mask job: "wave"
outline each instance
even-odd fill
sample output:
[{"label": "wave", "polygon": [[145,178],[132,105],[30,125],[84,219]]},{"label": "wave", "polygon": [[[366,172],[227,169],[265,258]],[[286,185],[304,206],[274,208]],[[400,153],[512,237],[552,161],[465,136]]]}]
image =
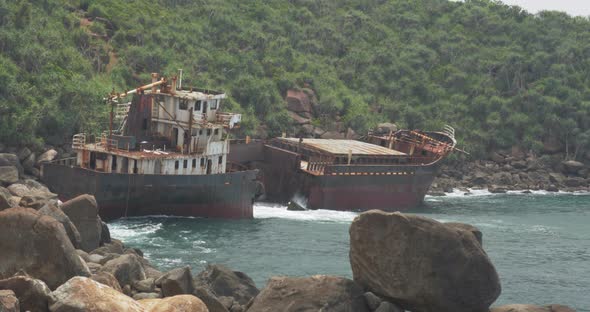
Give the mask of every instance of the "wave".
[{"label": "wave", "polygon": [[315,210],[295,211],[287,210],[287,207],[282,205],[266,203],[255,203],[254,208],[254,219],[270,219],[270,218],[287,219],[303,221],[316,221],[339,222],[351,222],[358,214],[357,212],[326,210]]},{"label": "wave", "polygon": [[[590,191],[583,191],[567,192],[565,191],[551,192],[544,190],[510,190],[505,193],[492,193],[486,189],[467,189],[467,193],[465,190],[453,189],[453,192],[449,193],[445,193],[445,196],[440,196],[426,195],[425,198],[427,201],[431,201],[438,202],[445,198],[470,197],[486,196],[505,195],[548,195],[552,196],[559,195],[572,195],[581,196],[590,195]],[[530,193],[523,193],[527,191]]]}]

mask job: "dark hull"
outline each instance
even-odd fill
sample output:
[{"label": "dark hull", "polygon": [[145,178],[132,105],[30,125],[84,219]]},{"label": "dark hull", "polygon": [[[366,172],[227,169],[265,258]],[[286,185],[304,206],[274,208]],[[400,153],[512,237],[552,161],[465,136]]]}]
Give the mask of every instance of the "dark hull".
[{"label": "dark hull", "polygon": [[42,180],[54,192],[60,195],[60,199],[66,200],[82,194],[90,194],[94,195],[99,205],[99,214],[103,219],[108,220],[130,216],[161,215],[204,217],[237,219],[248,218],[253,218],[253,202],[256,190],[256,170],[249,170],[222,174],[206,175],[153,175],[104,173],[76,167],[65,166],[56,164],[45,164],[42,170]]},{"label": "dark hull", "polygon": [[304,181],[305,188],[301,191],[307,199],[307,207],[311,209],[323,209],[353,211],[362,211],[374,209],[389,211],[407,210],[419,206],[422,202],[434,178],[435,166],[409,169],[405,169],[406,175],[364,175],[342,176],[338,175],[316,176],[305,174]]}]

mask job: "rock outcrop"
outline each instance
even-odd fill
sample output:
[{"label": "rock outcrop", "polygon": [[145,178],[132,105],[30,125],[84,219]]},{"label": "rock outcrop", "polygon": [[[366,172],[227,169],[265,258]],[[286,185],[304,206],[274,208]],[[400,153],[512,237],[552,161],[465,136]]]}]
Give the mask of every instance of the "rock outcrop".
[{"label": "rock outcrop", "polygon": [[214,292],[218,297],[225,296],[231,297],[241,305],[245,305],[254,297],[259,293],[252,279],[242,272],[233,271],[222,265],[208,265],[207,268],[196,277],[198,286],[206,286]]},{"label": "rock outcrop", "polygon": [[250,312],[272,312],[276,311],[293,312],[314,312],[318,311],[329,312],[368,312],[370,311],[365,300],[362,288],[351,280],[345,278],[332,276],[319,275],[315,276],[302,278],[278,277],[273,277],[268,281],[267,285],[253,301],[247,311]]},{"label": "rock outcrop", "polygon": [[145,312],[145,309],[137,302],[131,298],[109,287],[95,281],[89,278],[81,277],[74,277],[58,288],[52,294],[55,299],[50,306],[50,311],[55,312],[110,312],[115,311],[138,312]]},{"label": "rock outcrop", "polygon": [[209,311],[203,302],[198,298],[192,295],[178,295],[176,296],[170,297],[162,299],[147,299],[139,300],[139,303],[145,308],[147,312],[209,312]]},{"label": "rock outcrop", "polygon": [[18,181],[19,175],[17,168],[13,166],[0,166],[0,185],[9,185]]},{"label": "rock outcrop", "polygon": [[101,239],[102,223],[98,214],[98,206],[94,196],[86,194],[74,198],[64,203],[61,207],[62,211],[69,217],[79,231],[81,238],[81,249],[87,252],[89,252],[99,247]]},{"label": "rock outcrop", "polygon": [[72,277],[77,275],[86,276],[90,275],[88,268],[77,254],[67,235],[61,223],[51,217],[45,216],[32,209],[22,208],[10,208],[0,212],[0,250],[3,254],[0,258],[0,278],[6,278],[21,270],[25,271],[32,277],[43,280],[50,288],[54,289]]},{"label": "rock outcrop", "polygon": [[350,228],[350,260],[355,282],[381,297],[392,298],[405,309],[417,312],[437,311],[442,312],[462,312],[485,311],[499,295],[501,289],[497,272],[479,243],[472,231],[459,230],[454,226],[448,226],[428,218],[398,213],[389,213],[374,210],[360,214],[353,222]]},{"label": "rock outcrop", "polygon": [[0,281],[0,289],[8,289],[14,292],[19,301],[22,311],[48,311],[49,303],[52,299],[51,291],[43,281],[26,276],[14,276]]},{"label": "rock outcrop", "polygon": [[95,274],[92,274],[90,278],[95,281],[110,287],[117,291],[122,293],[122,289],[118,281],[111,273],[105,272],[99,272]]}]

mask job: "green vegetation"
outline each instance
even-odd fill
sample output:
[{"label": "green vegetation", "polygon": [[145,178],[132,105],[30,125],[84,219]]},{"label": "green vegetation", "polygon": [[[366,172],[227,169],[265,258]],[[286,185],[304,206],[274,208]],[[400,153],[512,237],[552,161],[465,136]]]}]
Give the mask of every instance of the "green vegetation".
[{"label": "green vegetation", "polygon": [[97,130],[105,125],[106,108],[101,99],[111,89],[123,90],[149,81],[151,71],[171,75],[180,67],[185,71],[184,85],[224,89],[231,97],[227,106],[244,114],[244,131],[251,134],[261,125],[266,125],[270,135],[291,131],[283,97],[287,89],[308,86],[316,91],[321,112],[328,116],[340,115],[345,124],[362,133],[378,122],[390,120],[408,128],[440,129],[445,123],[455,126],[462,147],[483,156],[487,151],[516,145],[537,151],[542,150],[544,140],[556,140],[567,144],[570,158],[590,148],[590,20],[551,11],[532,16],[518,8],[487,0],[471,0],[464,3],[441,0],[347,0],[339,1],[317,0],[151,0],[36,0],[28,1],[0,0],[0,142],[36,144],[69,140],[72,132]]}]

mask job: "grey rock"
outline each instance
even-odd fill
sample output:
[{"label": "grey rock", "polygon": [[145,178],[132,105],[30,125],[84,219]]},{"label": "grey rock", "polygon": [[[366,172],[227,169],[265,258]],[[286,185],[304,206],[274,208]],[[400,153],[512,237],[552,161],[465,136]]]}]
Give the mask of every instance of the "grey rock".
[{"label": "grey rock", "polygon": [[81,242],[80,249],[89,252],[99,247],[101,239],[102,224],[99,216],[98,215],[98,206],[93,195],[84,194],[65,202],[61,207],[62,211],[67,215],[79,231],[81,238]]},{"label": "grey rock", "polygon": [[404,312],[404,310],[398,306],[392,303],[383,301],[380,305],[374,312]]},{"label": "grey rock", "polygon": [[483,235],[481,231],[476,227],[472,225],[464,223],[454,222],[445,222],[447,223],[443,223],[448,227],[453,228],[460,231],[466,231],[472,234],[481,246],[483,246]]},{"label": "grey rock", "polygon": [[99,254],[89,254],[88,256],[88,260],[87,262],[97,263],[98,264],[102,263],[102,261],[105,257]]},{"label": "grey rock", "polygon": [[162,292],[163,297],[169,297],[177,295],[186,294],[192,294],[194,290],[193,279],[191,273],[190,265],[185,267],[174,269],[166,273],[158,279],[155,283],[156,285],[161,286]]},{"label": "grey rock", "polygon": [[107,224],[105,222],[101,221],[101,229],[100,246],[103,246],[104,244],[108,244],[112,242],[111,240],[110,231]]},{"label": "grey rock", "polygon": [[2,253],[0,260],[0,278],[9,276],[23,269],[32,277],[43,280],[50,288],[54,288],[63,283],[70,278],[77,275],[86,276],[90,275],[88,268],[75,251],[62,225],[53,218],[43,215],[32,209],[20,208],[10,208],[0,212],[0,249]]},{"label": "grey rock", "polygon": [[19,176],[24,174],[24,170],[17,156],[17,155],[9,153],[0,153],[0,167],[5,166],[11,166],[15,167],[18,171]]},{"label": "grey rock", "polygon": [[144,270],[137,256],[129,254],[125,254],[118,257],[105,263],[100,271],[111,273],[118,280],[121,287],[125,287],[127,285],[133,285],[134,282],[146,279]]},{"label": "grey rock", "polygon": [[37,165],[39,165],[45,162],[49,162],[54,161],[58,154],[58,153],[56,150],[52,149],[49,150],[48,150],[39,156],[37,160]]},{"label": "grey rock", "polygon": [[110,287],[117,291],[122,293],[122,289],[118,281],[111,273],[105,272],[98,272],[94,274],[92,274],[91,279],[95,281]]},{"label": "grey rock", "polygon": [[242,272],[233,271],[222,265],[208,265],[207,268],[196,277],[198,286],[205,285],[218,296],[230,296],[241,305],[245,305],[254,297],[259,293],[252,279]]},{"label": "grey rock", "polygon": [[156,293],[152,293],[140,292],[132,296],[132,298],[135,300],[150,299],[157,299],[161,298],[160,294]]},{"label": "grey rock", "polygon": [[86,264],[92,274],[96,274],[102,271],[102,265],[96,263],[90,262],[86,263]]},{"label": "grey rock", "polygon": [[53,193],[37,192],[32,192],[22,196],[19,202],[19,206],[27,208],[32,208],[37,210],[41,209],[44,205],[57,205],[57,195]]},{"label": "grey rock", "polygon": [[0,289],[10,289],[15,293],[19,301],[22,311],[48,311],[49,302],[52,300],[51,290],[42,280],[34,279],[28,276],[17,275],[0,281]]},{"label": "grey rock", "polygon": [[356,217],[350,227],[350,259],[354,280],[362,287],[382,297],[393,298],[407,310],[416,311],[466,312],[485,311],[499,296],[501,289],[498,274],[476,237],[471,231],[457,230],[457,226],[449,226],[428,218],[398,213],[387,213],[377,210],[371,210]]},{"label": "grey rock", "polygon": [[367,304],[367,305],[371,311],[373,311],[377,309],[381,304],[383,300],[382,299],[371,292],[367,292],[363,294],[363,295]]},{"label": "grey rock", "polygon": [[133,284],[133,288],[137,290],[139,292],[147,293],[154,292],[155,290],[155,280],[152,278],[146,278],[146,279],[139,281],[138,281]]},{"label": "grey rock", "polygon": [[13,166],[0,166],[0,184],[5,185],[9,185],[17,182],[19,178],[19,174],[17,168]]},{"label": "grey rock", "polygon": [[38,210],[41,214],[49,216],[55,219],[61,223],[65,230],[68,237],[74,248],[79,248],[81,243],[81,238],[79,233],[77,229],[66,214],[53,203],[47,203],[42,207]]},{"label": "grey rock", "polygon": [[315,312],[319,311],[328,312],[343,312],[347,311],[352,312],[370,312],[363,296],[363,291],[361,287],[351,280],[345,278],[339,277],[320,275],[302,278],[280,277],[272,277],[268,282],[266,286],[254,299],[247,312],[267,312],[274,311],[297,312]]},{"label": "grey rock", "polygon": [[205,304],[210,312],[229,312],[225,307],[213,293],[206,287],[201,286],[199,287],[195,287],[193,294],[195,296],[202,300]]},{"label": "grey rock", "polygon": [[585,167],[585,165],[579,161],[569,160],[570,161],[566,161],[562,162],[562,164],[564,169],[564,173],[577,174],[577,172]]}]

